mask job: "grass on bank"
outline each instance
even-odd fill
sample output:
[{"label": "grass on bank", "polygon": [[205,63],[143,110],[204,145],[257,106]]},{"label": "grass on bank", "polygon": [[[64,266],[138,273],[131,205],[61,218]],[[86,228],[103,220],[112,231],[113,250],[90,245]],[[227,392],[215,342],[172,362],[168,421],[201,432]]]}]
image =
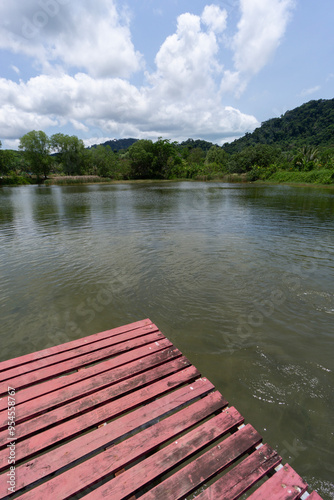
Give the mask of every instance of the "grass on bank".
[{"label": "grass on bank", "polygon": [[310,184],[323,184],[327,185],[330,184],[334,184],[334,171],[326,169],[321,170],[313,170],[308,172],[288,171],[279,171],[270,176],[269,180],[280,183],[285,182],[305,183]]},{"label": "grass on bank", "polygon": [[[185,180],[190,181],[212,181],[229,183],[264,182],[268,184],[304,184],[309,185],[334,187],[334,169],[323,169],[307,171],[291,171],[281,170],[269,171],[256,166],[252,171],[242,174],[230,173],[209,173],[196,175],[191,178],[177,178],[164,180],[164,182],[181,181]],[[0,177],[0,186],[16,186],[36,184],[41,184],[47,186],[57,185],[64,186],[91,184],[103,184],[124,182],[129,183],[138,183],[157,182],[159,179],[145,180],[122,180],[94,175],[68,176],[52,176],[46,179],[38,179],[34,176],[18,175],[13,173],[7,176]]]},{"label": "grass on bank", "polygon": [[113,181],[111,178],[97,176],[95,175],[83,175],[81,176],[63,176],[51,177],[45,180],[43,183],[45,186],[56,185],[76,185],[80,184],[103,183],[109,183]]},{"label": "grass on bank", "polygon": [[251,182],[258,181],[263,181],[277,183],[297,183],[323,185],[334,185],[334,168],[329,168],[315,169],[307,171],[287,170],[282,170],[273,165],[272,167],[266,168],[255,166],[247,174],[247,180]]}]

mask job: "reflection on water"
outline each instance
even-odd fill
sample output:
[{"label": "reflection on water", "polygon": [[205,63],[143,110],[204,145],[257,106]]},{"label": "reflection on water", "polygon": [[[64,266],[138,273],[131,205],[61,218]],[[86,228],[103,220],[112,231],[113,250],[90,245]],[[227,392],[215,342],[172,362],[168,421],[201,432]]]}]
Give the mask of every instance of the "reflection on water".
[{"label": "reflection on water", "polygon": [[246,417],[300,474],[326,498],[333,498],[333,397],[334,231],[334,195],[331,190],[206,183],[176,182],[85,186],[81,187],[34,187],[4,188],[0,190],[0,263],[1,359],[6,359],[130,322],[149,317]]}]

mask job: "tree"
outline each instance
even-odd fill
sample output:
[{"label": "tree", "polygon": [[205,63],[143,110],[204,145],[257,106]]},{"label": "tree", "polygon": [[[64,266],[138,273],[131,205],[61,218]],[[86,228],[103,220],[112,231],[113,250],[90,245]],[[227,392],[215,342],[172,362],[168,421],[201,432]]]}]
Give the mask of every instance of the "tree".
[{"label": "tree", "polygon": [[4,156],[4,151],[2,151],[2,144],[0,140],[0,175],[3,175],[7,173],[7,169]]},{"label": "tree", "polygon": [[57,152],[57,159],[62,164],[63,170],[67,175],[79,175],[85,173],[85,157],[84,153],[85,147],[83,141],[74,136],[65,135],[61,133],[56,133],[51,138],[51,143],[53,150]]},{"label": "tree", "polygon": [[154,143],[153,148],[153,152],[154,156],[152,164],[151,177],[154,178],[168,178],[173,169],[173,167],[178,157],[176,147],[176,143],[171,143],[169,139],[163,139],[159,137],[158,141]]},{"label": "tree", "polygon": [[0,142],[0,175],[6,174],[6,166],[4,160],[4,151],[1,150],[2,146],[1,140]]},{"label": "tree", "polygon": [[29,164],[30,169],[37,177],[38,180],[42,174],[46,179],[51,167],[50,148],[50,140],[46,134],[42,131],[31,131],[23,136],[20,140],[19,149],[24,151],[25,157]]},{"label": "tree", "polygon": [[318,148],[310,146],[303,146],[298,152],[294,159],[294,166],[299,170],[304,171],[308,171],[313,169],[318,166],[318,162],[319,152]]},{"label": "tree", "polygon": [[281,154],[281,150],[277,147],[271,145],[263,144],[257,144],[254,146],[250,146],[245,148],[241,151],[237,153],[231,155],[228,164],[228,170],[233,173],[244,173],[249,171],[256,165],[262,168],[268,168],[271,164],[275,163]]},{"label": "tree", "polygon": [[110,146],[98,145],[100,146],[95,147],[90,150],[92,157],[92,162],[95,168],[96,168],[97,174],[103,177],[111,177],[113,178],[118,177],[117,166],[118,163],[116,154],[112,150]]},{"label": "tree", "polygon": [[15,169],[16,165],[16,159],[15,154],[13,151],[7,150],[1,150],[1,140],[0,142],[0,175],[6,175],[14,169]]},{"label": "tree", "polygon": [[197,147],[190,150],[187,160],[187,161],[189,164],[190,165],[203,165],[205,157],[205,153],[201,148]]},{"label": "tree", "polygon": [[209,150],[206,155],[205,163],[208,164],[215,164],[219,166],[221,170],[225,170],[227,163],[228,158],[228,154],[225,150],[220,147],[216,145],[213,145]]},{"label": "tree", "polygon": [[130,147],[128,151],[131,164],[131,177],[136,178],[150,178],[152,170],[152,165],[154,157],[154,148],[152,140],[139,140]]}]

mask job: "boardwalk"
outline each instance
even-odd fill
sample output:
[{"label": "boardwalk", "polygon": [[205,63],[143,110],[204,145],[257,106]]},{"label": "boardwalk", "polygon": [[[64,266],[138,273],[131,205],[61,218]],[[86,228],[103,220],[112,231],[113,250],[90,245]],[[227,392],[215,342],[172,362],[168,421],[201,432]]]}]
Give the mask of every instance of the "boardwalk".
[{"label": "boardwalk", "polygon": [[281,459],[269,445],[262,443],[262,437],[224,398],[215,388],[148,319],[0,363],[1,394],[0,407],[0,498],[5,498],[13,490],[20,499],[53,499],[78,498],[92,499],[109,498],[113,500],[130,498],[171,500],[197,496],[197,500],[237,499],[247,491],[251,500],[320,499],[320,495],[306,493],[307,485],[289,465],[280,465]]}]

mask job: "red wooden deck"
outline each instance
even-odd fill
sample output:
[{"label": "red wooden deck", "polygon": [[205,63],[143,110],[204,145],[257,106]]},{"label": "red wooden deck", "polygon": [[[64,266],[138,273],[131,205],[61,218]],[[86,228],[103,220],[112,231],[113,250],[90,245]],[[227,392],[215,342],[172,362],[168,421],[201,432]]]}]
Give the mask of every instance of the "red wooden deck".
[{"label": "red wooden deck", "polygon": [[[130,498],[174,500],[184,498],[191,493],[199,500],[237,499],[247,491],[252,500],[308,498],[314,500],[321,498],[315,493],[306,494],[307,485],[289,465],[279,466],[281,459],[269,445],[261,443],[263,437],[249,424],[244,425],[244,419],[234,407],[230,407],[225,399],[214,387],[148,319],[0,363],[1,398],[0,403],[0,498],[6,498],[11,492],[7,489],[14,483],[15,496],[23,499],[108,498],[113,500]],[[14,435],[9,436],[8,400],[15,402],[15,428]],[[15,394],[9,400],[8,387],[15,389]],[[15,460],[10,471],[9,456]]]}]

